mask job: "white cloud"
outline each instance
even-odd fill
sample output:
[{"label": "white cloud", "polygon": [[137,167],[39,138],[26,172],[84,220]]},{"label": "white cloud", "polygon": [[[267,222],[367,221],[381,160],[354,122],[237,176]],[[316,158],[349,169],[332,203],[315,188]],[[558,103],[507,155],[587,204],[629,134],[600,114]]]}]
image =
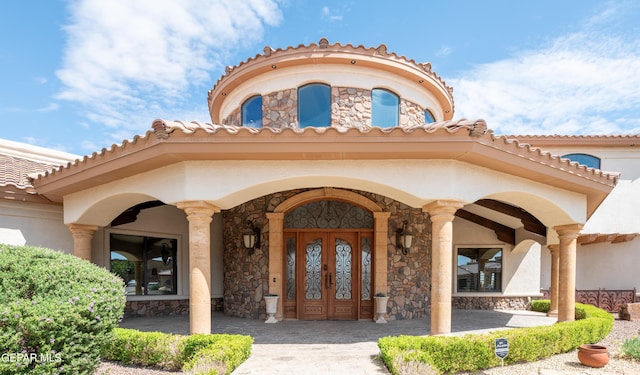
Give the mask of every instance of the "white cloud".
[{"label": "white cloud", "polygon": [[[260,39],[266,25],[275,26],[282,20],[278,0],[248,0],[240,1],[210,0],[116,0],[112,1],[92,0],[78,0],[71,3],[71,23],[65,27],[68,38],[62,69],[56,73],[65,87],[56,98],[79,102],[86,107],[86,115],[90,120],[114,127],[133,129],[148,128],[156,110],[169,104],[178,108],[190,99],[188,89],[198,85],[212,85],[215,81],[208,73],[221,66],[221,61],[234,49]],[[204,88],[201,100],[202,113],[206,115],[206,101]],[[143,124],[133,122],[142,119]]]},{"label": "white cloud", "polygon": [[521,52],[508,59],[478,66],[463,76],[447,82],[455,87],[456,117],[484,118],[491,129],[500,134],[604,134],[640,132],[640,39],[637,32],[625,34],[611,32],[594,26],[603,24],[597,21],[610,20],[615,12],[611,11],[589,20],[584,30],[558,38],[545,48]]},{"label": "white cloud", "polygon": [[60,107],[58,103],[49,103],[47,106],[37,109],[38,112],[46,112],[57,111],[59,108]]},{"label": "white cloud", "polygon": [[328,6],[324,6],[321,11],[321,16],[323,19],[327,19],[331,21],[342,21],[343,17],[342,15],[338,14],[335,13],[335,10],[331,10]]}]

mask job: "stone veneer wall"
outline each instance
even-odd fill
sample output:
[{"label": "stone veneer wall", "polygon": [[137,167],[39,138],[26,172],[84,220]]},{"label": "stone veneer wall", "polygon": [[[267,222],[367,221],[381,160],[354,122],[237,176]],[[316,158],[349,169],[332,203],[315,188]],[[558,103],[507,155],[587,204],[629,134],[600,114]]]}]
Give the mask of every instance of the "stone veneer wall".
[{"label": "stone veneer wall", "polygon": [[[165,315],[185,315],[189,313],[189,299],[181,299],[179,300],[157,300],[135,301],[127,301],[125,305],[124,314],[123,318],[140,317],[160,316]],[[212,311],[223,311],[223,298],[212,298]]]},{"label": "stone veneer wall", "polygon": [[[372,108],[371,89],[344,87],[331,87],[331,120],[332,126],[364,129],[372,127],[371,116]],[[263,95],[262,109],[263,113],[262,126],[280,129],[288,127],[298,128],[297,97],[297,88],[292,88]],[[404,99],[400,97],[399,125],[405,127],[425,124],[424,115],[424,109],[417,104]],[[222,121],[223,124],[241,126],[241,108],[237,108]]]},{"label": "stone veneer wall", "polygon": [[526,310],[530,307],[531,297],[485,297],[480,296],[476,297],[452,297],[452,305],[453,309],[468,309],[491,310],[495,309],[498,310]]},{"label": "stone veneer wall", "polygon": [[[229,210],[223,211],[224,229],[224,311],[226,315],[257,319],[266,319],[263,296],[268,290],[268,223],[265,213],[270,212],[287,199],[306,190],[302,189],[276,193],[258,198]],[[431,225],[427,215],[419,209],[412,208],[389,198],[370,193],[355,191],[377,203],[385,211],[391,212],[389,223],[389,237],[387,241],[388,273],[390,319],[408,319],[425,317],[429,312],[429,291],[431,272],[431,259],[430,252],[431,244],[430,231]],[[252,254],[247,252],[241,242],[241,234],[247,219],[251,219],[262,230],[261,247]],[[408,255],[404,256],[395,247],[395,232],[406,218],[409,222],[409,226],[414,233],[413,247]]]}]

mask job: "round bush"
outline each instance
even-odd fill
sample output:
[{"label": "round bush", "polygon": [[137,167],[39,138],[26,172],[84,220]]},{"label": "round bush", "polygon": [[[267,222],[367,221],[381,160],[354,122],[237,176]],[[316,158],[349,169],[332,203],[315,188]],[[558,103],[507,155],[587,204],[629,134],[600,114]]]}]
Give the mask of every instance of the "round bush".
[{"label": "round bush", "polygon": [[113,339],[112,333],[123,313],[125,300],[123,279],[87,261],[53,250],[35,247],[0,245],[0,356],[0,374],[91,374],[99,363],[99,355],[103,347]]}]

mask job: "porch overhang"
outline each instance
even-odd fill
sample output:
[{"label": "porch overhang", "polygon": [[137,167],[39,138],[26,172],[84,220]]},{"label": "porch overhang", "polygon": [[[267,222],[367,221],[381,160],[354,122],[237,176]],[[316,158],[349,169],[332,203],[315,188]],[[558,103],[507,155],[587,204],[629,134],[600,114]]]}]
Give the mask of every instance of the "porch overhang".
[{"label": "porch overhang", "polygon": [[330,128],[285,129],[281,130],[268,128],[258,129],[196,123],[158,120],[153,123],[154,130],[134,139],[90,155],[69,165],[33,177],[33,183],[38,193],[55,202],[61,202],[65,196],[175,163],[204,160],[261,160],[332,160],[454,160],[490,169],[586,196],[588,218],[616,185],[617,177],[598,170],[581,166],[508,138],[493,135],[482,121],[450,121],[412,128],[370,129],[365,130]]}]

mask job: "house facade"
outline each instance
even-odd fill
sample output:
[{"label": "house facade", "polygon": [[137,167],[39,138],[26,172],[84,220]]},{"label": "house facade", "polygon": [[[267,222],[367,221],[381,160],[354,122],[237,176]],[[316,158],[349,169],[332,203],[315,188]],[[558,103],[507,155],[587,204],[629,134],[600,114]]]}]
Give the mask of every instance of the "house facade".
[{"label": "house facade", "polygon": [[[450,333],[452,308],[525,308],[531,299],[540,297],[542,288],[550,289],[553,309],[560,321],[573,320],[576,282],[592,282],[581,269],[601,255],[582,257],[577,248],[625,246],[624,254],[632,250],[637,228],[604,228],[605,218],[584,232],[614,194],[618,176],[617,164],[588,167],[561,157],[569,147],[593,156],[599,153],[595,140],[614,139],[610,152],[638,137],[593,138],[595,150],[581,148],[581,143],[592,138],[569,138],[564,145],[541,142],[564,137],[495,136],[483,120],[454,119],[453,91],[430,67],[387,51],[384,45],[374,48],[335,44],[323,39],[316,44],[274,50],[268,47],[260,54],[228,69],[208,93],[209,123],[156,120],[147,133],[83,158],[58,160],[59,168],[44,167],[21,185],[3,183],[26,198],[1,202],[18,210],[25,205],[49,207],[57,214],[50,227],[69,229],[55,245],[24,238],[23,243],[65,249],[121,275],[127,284],[127,315],[189,313],[192,333],[211,332],[211,310],[221,310],[230,315],[254,319],[265,318],[265,294],[279,295],[276,319],[373,319],[375,294],[389,295],[386,313],[388,320],[430,317],[432,334]],[[2,215],[3,234],[24,224],[7,215]],[[627,156],[636,157],[632,145]],[[562,154],[547,152],[544,145]]]}]

